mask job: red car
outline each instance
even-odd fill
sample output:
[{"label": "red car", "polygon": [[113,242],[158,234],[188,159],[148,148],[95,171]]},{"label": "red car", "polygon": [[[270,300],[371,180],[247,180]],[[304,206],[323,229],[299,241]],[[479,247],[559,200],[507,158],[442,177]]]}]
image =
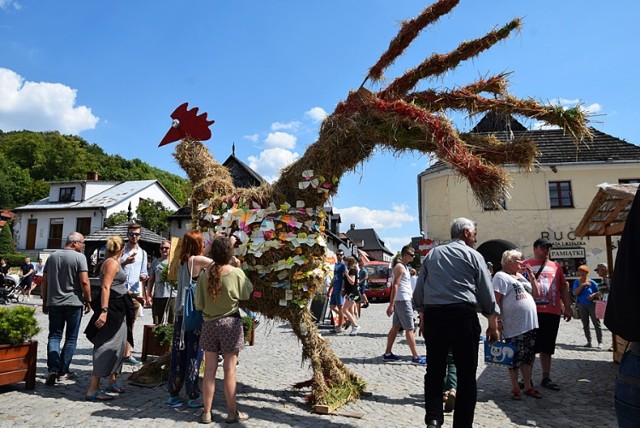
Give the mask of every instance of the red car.
[{"label": "red car", "polygon": [[368,280],[365,294],[370,301],[379,300],[389,301],[391,290],[391,271],[389,262],[383,262],[373,261],[365,264],[364,266],[368,273]]}]

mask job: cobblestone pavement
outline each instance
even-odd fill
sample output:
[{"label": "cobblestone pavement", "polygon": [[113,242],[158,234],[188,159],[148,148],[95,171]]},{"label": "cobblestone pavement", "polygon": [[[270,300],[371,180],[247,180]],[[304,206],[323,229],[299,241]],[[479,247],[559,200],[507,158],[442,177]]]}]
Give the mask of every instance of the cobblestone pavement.
[{"label": "cobblestone pavement", "polygon": [[[307,364],[301,362],[301,348],[289,325],[263,319],[256,331],[256,344],[241,351],[237,377],[239,409],[248,413],[251,419],[239,425],[249,427],[392,427],[420,426],[424,424],[423,382],[424,368],[412,365],[408,362],[393,364],[381,361],[390,321],[384,313],[386,304],[374,304],[363,310],[362,330],[359,336],[337,335],[322,327],[320,331],[347,365],[366,380],[371,395],[343,407],[338,411],[363,414],[362,419],[340,415],[321,415],[313,413],[303,399],[310,390],[293,390],[291,384],[311,378],[311,371]],[[616,426],[613,395],[617,364],[612,362],[612,352],[605,351],[611,344],[611,335],[605,330],[605,350],[581,347],[585,342],[580,322],[561,323],[557,349],[552,366],[552,377],[562,388],[558,393],[540,388],[545,397],[539,400],[525,396],[521,402],[509,399],[510,383],[505,369],[480,363],[478,370],[478,400],[475,417],[475,427],[515,427],[526,426],[553,427]],[[91,344],[81,335],[71,369],[79,375],[77,381],[45,386],[46,362],[47,319],[38,307],[38,316],[42,330],[38,337],[38,376],[35,391],[25,391],[23,383],[0,388],[0,426],[130,426],[143,427],[196,426],[201,411],[197,409],[173,409],[165,406],[165,386],[146,388],[128,385],[126,393],[107,403],[88,402],[84,400],[91,370]],[[222,392],[222,372],[218,370],[212,426],[224,425],[225,407]],[[142,340],[142,325],[151,321],[150,309],[136,323],[135,337],[139,344]],[[403,338],[399,338],[394,346],[394,353],[402,355],[409,361],[410,353]],[[539,383],[541,376],[537,363],[534,370],[534,382]],[[452,418],[449,414],[445,420],[445,426],[451,426]],[[418,347],[424,350],[424,342],[420,338]],[[90,317],[84,316],[82,330]],[[132,366],[126,366],[124,371],[131,372]],[[139,346],[133,353],[139,358]]]}]

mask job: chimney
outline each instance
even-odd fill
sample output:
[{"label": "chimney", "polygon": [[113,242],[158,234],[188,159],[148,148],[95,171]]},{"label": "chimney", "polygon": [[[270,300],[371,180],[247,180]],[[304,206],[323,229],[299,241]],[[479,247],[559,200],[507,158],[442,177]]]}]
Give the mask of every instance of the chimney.
[{"label": "chimney", "polygon": [[99,175],[97,171],[89,171],[87,174],[87,181],[99,181]]},{"label": "chimney", "polygon": [[350,230],[355,230],[355,225],[356,224],[352,223],[350,225]]}]

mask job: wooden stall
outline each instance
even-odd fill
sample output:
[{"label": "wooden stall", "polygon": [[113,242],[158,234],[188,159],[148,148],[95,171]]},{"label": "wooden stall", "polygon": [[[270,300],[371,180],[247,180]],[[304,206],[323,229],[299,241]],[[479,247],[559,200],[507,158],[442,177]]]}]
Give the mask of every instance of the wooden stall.
[{"label": "wooden stall", "polygon": [[[576,229],[576,235],[583,237],[587,236],[592,237],[601,236],[605,238],[606,242],[607,263],[609,267],[609,275],[612,276],[614,267],[612,236],[621,235],[623,231],[628,214],[638,188],[638,184],[610,184],[605,183],[598,185],[599,189]],[[626,346],[626,341],[613,334],[613,361],[619,363]]]}]

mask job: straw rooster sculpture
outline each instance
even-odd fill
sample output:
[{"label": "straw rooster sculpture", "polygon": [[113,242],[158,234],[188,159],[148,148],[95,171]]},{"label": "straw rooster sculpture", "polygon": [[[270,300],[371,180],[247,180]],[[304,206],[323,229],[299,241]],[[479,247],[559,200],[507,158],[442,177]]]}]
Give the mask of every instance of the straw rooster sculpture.
[{"label": "straw rooster sculpture", "polygon": [[421,31],[457,5],[457,0],[440,0],[428,7],[416,18],[403,22],[398,33],[358,90],[352,91],[322,123],[317,141],[308,147],[303,156],[284,169],[276,182],[249,189],[235,188],[230,173],[216,161],[202,141],[211,137],[206,113],[198,115],[198,108],[189,110],[185,102],[172,113],[173,125],[160,145],[180,140],[174,156],[190,178],[193,187],[191,201],[195,225],[205,233],[235,235],[239,243],[236,254],[255,288],[245,307],[269,317],[289,321],[302,346],[302,358],[310,363],[313,373],[309,402],[335,408],[359,397],[365,386],[365,382],[337,358],[326,340],[319,335],[308,305],[328,273],[323,259],[326,251],[324,204],[337,192],[341,176],[369,158],[377,147],[399,154],[409,150],[433,154],[453,167],[469,184],[478,200],[494,200],[508,188],[509,180],[501,168],[502,164],[515,164],[525,168],[530,167],[536,155],[535,145],[526,139],[503,143],[493,136],[479,136],[458,133],[443,113],[448,109],[466,111],[471,115],[493,111],[500,114],[518,114],[559,126],[574,137],[576,144],[589,135],[586,117],[578,107],[570,109],[542,105],[532,99],[520,100],[507,93],[506,75],[500,74],[453,90],[441,91],[414,89],[422,80],[439,76],[494,45],[519,29],[521,22],[516,19],[478,39],[464,42],[450,53],[432,55],[376,93],[364,88],[368,82],[381,82],[384,71],[407,47]]}]

